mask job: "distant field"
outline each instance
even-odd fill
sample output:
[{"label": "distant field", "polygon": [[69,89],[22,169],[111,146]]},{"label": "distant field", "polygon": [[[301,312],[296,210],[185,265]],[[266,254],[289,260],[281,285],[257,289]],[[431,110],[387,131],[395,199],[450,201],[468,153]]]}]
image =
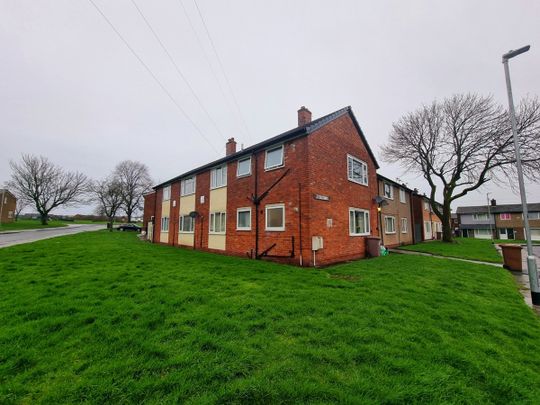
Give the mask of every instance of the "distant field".
[{"label": "distant field", "polygon": [[102,231],[57,238],[0,250],[0,403],[284,403],[537,403],[540,396],[540,320],[524,303],[511,274],[500,268],[418,256],[394,255],[315,270],[223,256],[140,242],[134,234]]},{"label": "distant field", "polygon": [[66,223],[61,221],[51,221],[46,225],[42,225],[39,220],[25,219],[18,219],[20,220],[8,223],[2,223],[0,226],[0,232],[5,231],[19,230],[32,229],[51,228],[58,227],[62,227],[66,226]]},{"label": "distant field", "polygon": [[497,251],[492,241],[484,239],[464,238],[456,238],[454,243],[446,243],[439,241],[432,241],[419,243],[414,245],[403,246],[398,249],[422,252],[436,255],[474,260],[497,263],[502,263],[502,257]]}]

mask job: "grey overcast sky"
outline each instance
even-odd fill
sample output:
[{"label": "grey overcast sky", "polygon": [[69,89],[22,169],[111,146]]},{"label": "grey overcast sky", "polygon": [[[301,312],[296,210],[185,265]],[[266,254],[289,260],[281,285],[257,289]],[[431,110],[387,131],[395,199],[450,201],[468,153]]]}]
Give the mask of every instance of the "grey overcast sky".
[{"label": "grey overcast sky", "polygon": [[[296,126],[296,110],[302,105],[308,106],[315,118],[350,104],[377,156],[395,120],[425,103],[461,92],[475,92],[492,96],[506,107],[507,103],[501,54],[530,43],[531,50],[510,63],[516,102],[527,94],[540,95],[540,4],[537,0],[499,1],[288,1],[133,0],[151,24],[216,125],[212,124],[153,36],[131,0],[93,0],[185,112],[189,120],[179,110],[88,0],[0,0],[0,184],[10,178],[9,159],[18,159],[22,153],[41,154],[67,169],[81,171],[94,178],[106,176],[121,159],[137,159],[147,164],[155,181],[162,181],[223,155],[226,138],[230,137],[247,146]],[[489,186],[460,200],[460,204],[485,204],[487,191],[501,203],[519,203],[518,192],[499,186]],[[422,178],[382,162],[380,173],[428,191]],[[540,201],[540,185],[528,185],[529,201]],[[216,57],[197,9],[198,5],[222,64]],[[79,207],[75,212],[90,212],[91,207]]]}]

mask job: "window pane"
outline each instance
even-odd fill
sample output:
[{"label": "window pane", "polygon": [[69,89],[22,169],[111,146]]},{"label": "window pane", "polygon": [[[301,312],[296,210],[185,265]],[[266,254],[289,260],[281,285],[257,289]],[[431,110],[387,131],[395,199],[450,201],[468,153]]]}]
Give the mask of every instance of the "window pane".
[{"label": "window pane", "polygon": [[269,168],[283,165],[283,147],[281,146],[278,148],[272,149],[267,151],[266,156],[265,168]]},{"label": "window pane", "polygon": [[237,227],[240,228],[250,228],[251,225],[250,220],[250,211],[239,211],[238,214],[238,222]]},{"label": "window pane", "polygon": [[250,174],[251,164],[251,158],[249,158],[238,161],[238,165],[237,174],[239,176],[246,175]]},{"label": "window pane", "polygon": [[272,228],[281,228],[284,226],[283,223],[283,207],[275,207],[273,208],[268,208],[267,211],[267,227]]}]

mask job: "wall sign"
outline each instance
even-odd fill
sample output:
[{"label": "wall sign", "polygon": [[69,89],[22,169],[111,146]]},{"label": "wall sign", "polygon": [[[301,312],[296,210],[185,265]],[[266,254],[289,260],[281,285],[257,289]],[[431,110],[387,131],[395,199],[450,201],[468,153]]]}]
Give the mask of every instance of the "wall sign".
[{"label": "wall sign", "polygon": [[330,201],[330,197],[325,195],[317,194],[315,194],[313,195],[314,199],[322,201]]}]

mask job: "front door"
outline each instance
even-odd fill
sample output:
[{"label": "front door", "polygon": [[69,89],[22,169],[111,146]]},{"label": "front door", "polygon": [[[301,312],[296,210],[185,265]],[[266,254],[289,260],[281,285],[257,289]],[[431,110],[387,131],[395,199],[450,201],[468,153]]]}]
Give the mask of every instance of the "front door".
[{"label": "front door", "polygon": [[507,231],[508,239],[515,239],[514,229],[512,228],[507,228]]}]

